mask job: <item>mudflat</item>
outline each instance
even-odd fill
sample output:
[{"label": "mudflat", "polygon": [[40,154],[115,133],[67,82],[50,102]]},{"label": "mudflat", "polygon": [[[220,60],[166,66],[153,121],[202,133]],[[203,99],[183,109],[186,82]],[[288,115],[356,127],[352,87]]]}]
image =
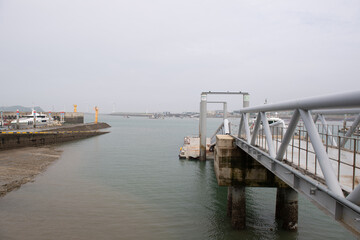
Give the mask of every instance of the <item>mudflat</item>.
[{"label": "mudflat", "polygon": [[42,147],[29,147],[17,149],[7,150],[0,151],[0,197],[2,197],[11,191],[18,188],[22,185],[28,182],[34,181],[35,176],[44,171],[48,166],[59,158],[62,152],[62,151],[57,149],[53,146],[46,146]]}]

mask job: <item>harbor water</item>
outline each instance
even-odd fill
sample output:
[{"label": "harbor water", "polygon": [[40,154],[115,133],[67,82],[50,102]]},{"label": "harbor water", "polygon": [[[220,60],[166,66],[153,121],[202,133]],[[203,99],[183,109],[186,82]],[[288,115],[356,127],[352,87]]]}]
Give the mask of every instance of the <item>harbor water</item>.
[{"label": "harbor water", "polygon": [[[212,239],[357,239],[353,234],[321,211],[305,198],[299,195],[299,215],[298,232],[282,231],[275,220],[275,211],[276,189],[268,188],[247,188],[247,229],[243,231],[231,230],[230,219],[226,216],[227,188],[217,186],[212,161],[203,162],[178,159],[179,149],[182,145],[184,136],[198,134],[198,119],[162,119],[126,118],[104,115],[99,118],[112,126],[111,133],[83,140],[57,145],[63,152],[62,156],[43,173],[36,177],[35,181],[27,184],[0,199],[0,239],[155,239],[159,240]],[[208,131],[209,137],[217,128],[222,119],[208,119]]]}]

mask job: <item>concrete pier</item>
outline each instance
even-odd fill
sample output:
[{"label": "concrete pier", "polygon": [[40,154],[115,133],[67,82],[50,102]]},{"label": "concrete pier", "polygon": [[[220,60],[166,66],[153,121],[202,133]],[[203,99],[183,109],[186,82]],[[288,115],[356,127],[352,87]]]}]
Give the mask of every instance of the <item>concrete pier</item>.
[{"label": "concrete pier", "polygon": [[235,187],[229,187],[228,190],[228,215],[231,219],[231,224],[233,228],[238,230],[245,229],[246,227],[246,201],[245,186],[239,186]]},{"label": "concrete pier", "polygon": [[259,163],[249,155],[239,148],[235,146],[234,138],[228,135],[217,135],[216,145],[214,151],[214,168],[219,186],[228,186],[228,203],[227,214],[231,219],[231,223],[234,229],[244,229],[246,226],[246,200],[245,187],[274,187],[278,188],[276,211],[276,216],[282,223],[282,227],[287,230],[293,231],[297,231],[298,211],[298,197],[297,192],[290,187],[266,168]]},{"label": "concrete pier", "polygon": [[297,229],[298,217],[298,194],[296,191],[289,187],[278,187],[277,189],[276,208],[276,215],[275,213],[276,218],[282,221],[282,228],[286,230],[292,231],[296,231]]}]

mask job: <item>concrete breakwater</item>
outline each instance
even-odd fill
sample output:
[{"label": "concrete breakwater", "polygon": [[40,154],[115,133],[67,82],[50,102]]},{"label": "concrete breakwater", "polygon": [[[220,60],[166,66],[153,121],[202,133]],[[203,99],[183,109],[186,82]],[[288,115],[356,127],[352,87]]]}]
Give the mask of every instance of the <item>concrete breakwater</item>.
[{"label": "concrete breakwater", "polygon": [[12,132],[8,132],[10,131],[0,133],[0,150],[11,149],[16,148],[33,146],[37,146],[60,143],[74,140],[86,138],[103,134],[107,133],[109,132],[98,131],[98,130],[111,127],[105,123],[89,123],[87,124],[66,125],[60,127],[44,129],[40,131],[36,130],[32,131],[30,130],[26,131]]}]

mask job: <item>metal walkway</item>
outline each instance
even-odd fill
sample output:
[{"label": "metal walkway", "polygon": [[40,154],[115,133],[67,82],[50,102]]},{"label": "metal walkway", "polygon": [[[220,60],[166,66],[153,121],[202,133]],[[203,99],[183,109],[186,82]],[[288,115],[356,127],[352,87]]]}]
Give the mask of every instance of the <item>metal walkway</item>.
[{"label": "metal walkway", "polygon": [[[238,134],[231,134],[228,125],[227,120],[221,125],[215,134],[230,134],[236,139],[236,145],[297,191],[305,195],[317,205],[351,230],[360,233],[360,149],[360,137],[356,135],[360,121],[360,91],[347,93],[305,99],[242,109]],[[343,129],[329,125],[326,121],[326,114],[355,114],[356,118],[349,129]],[[285,112],[292,118],[287,127],[280,126],[275,123],[269,124],[267,114]],[[249,113],[257,116],[253,130],[249,126]],[[317,120],[322,124],[316,125]]]}]

